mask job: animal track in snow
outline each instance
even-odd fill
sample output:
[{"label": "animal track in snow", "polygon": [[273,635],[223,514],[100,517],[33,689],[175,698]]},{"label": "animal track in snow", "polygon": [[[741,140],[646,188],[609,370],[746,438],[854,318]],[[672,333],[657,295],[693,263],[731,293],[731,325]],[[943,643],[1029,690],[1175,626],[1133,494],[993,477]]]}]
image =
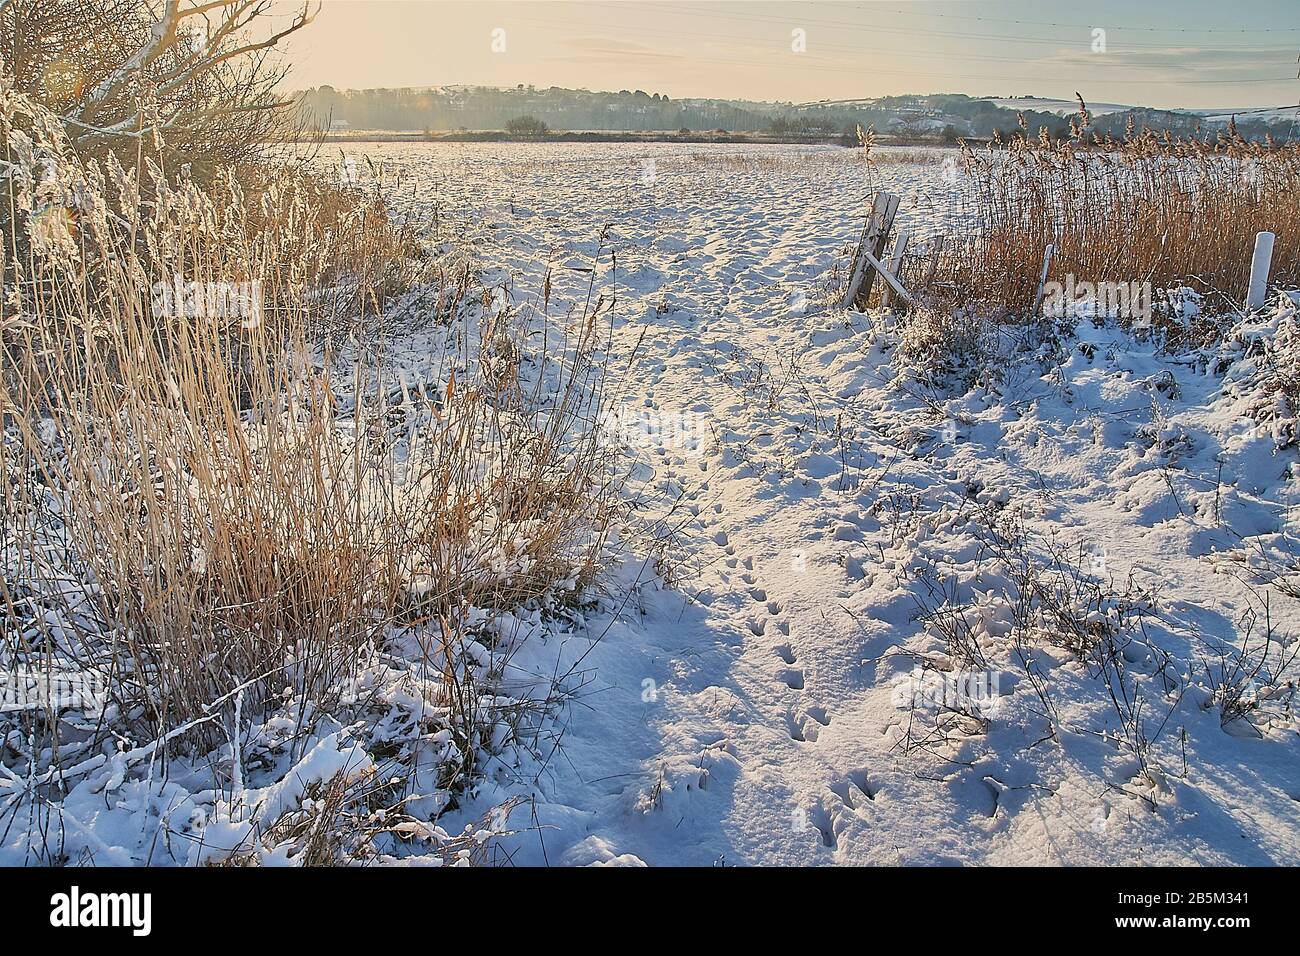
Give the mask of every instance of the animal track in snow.
[{"label": "animal track in snow", "polygon": [[818,804],[808,811],[809,822],[815,827],[821,838],[822,846],[834,850],[837,846],[837,839],[834,829],[834,822],[830,814]]},{"label": "animal track in snow", "polygon": [[872,785],[865,769],[858,769],[850,772],[847,776],[849,780],[859,791],[865,795],[868,800],[874,801],[877,794],[880,788]]},{"label": "animal track in snow", "polygon": [[851,784],[848,780],[830,784],[828,789],[839,799],[844,806],[851,810],[856,810],[857,806],[853,798],[851,790]]},{"label": "animal track in snow", "polygon": [[805,685],[803,671],[795,668],[788,668],[780,671],[779,678],[790,688],[796,690],[803,690]]},{"label": "animal track in snow", "polygon": [[788,712],[787,721],[791,728],[791,736],[802,742],[816,742],[822,730],[830,724],[830,720],[824,708],[815,706],[804,709],[795,708]]}]

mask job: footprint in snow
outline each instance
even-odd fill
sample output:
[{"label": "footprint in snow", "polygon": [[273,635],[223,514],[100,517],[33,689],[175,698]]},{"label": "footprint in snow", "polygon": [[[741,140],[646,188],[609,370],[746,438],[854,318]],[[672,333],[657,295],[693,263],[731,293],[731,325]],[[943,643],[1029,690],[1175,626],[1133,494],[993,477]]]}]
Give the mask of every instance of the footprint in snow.
[{"label": "footprint in snow", "polygon": [[821,729],[828,725],[818,720],[808,713],[795,709],[788,713],[787,721],[790,726],[798,729],[797,737],[792,729],[792,738],[802,742],[815,743],[818,739]]},{"label": "footprint in snow", "polygon": [[833,817],[822,806],[816,805],[808,811],[808,820],[817,831],[820,837],[822,846],[833,850],[838,846]]},{"label": "footprint in snow", "polygon": [[790,668],[782,671],[778,676],[789,688],[796,690],[803,690],[805,686],[804,675],[800,669]]},{"label": "footprint in snow", "polygon": [[874,801],[880,788],[870,782],[866,769],[857,769],[848,774],[849,782],[861,792],[869,801]]},{"label": "footprint in snow", "polygon": [[791,739],[801,743],[808,742],[804,732],[804,726],[803,721],[799,720],[794,710],[792,709],[787,711],[786,718],[788,732]]},{"label": "footprint in snow", "polygon": [[856,810],[857,806],[852,796],[850,781],[844,781],[830,784],[828,788],[832,794],[836,796],[845,807],[851,810]]},{"label": "footprint in snow", "polygon": [[806,713],[824,727],[830,725],[831,719],[826,709],[819,705],[806,707]]}]

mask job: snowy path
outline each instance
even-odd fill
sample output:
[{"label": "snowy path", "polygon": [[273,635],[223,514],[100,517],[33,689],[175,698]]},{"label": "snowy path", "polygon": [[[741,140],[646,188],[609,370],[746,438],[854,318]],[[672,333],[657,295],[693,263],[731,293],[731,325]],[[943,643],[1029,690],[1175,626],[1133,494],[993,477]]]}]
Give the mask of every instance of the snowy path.
[{"label": "snowy path", "polygon": [[[879,327],[830,307],[823,290],[833,264],[853,237],[868,186],[844,153],[769,150],[760,161],[697,159],[682,147],[602,149],[507,147],[438,155],[392,146],[382,155],[415,180],[435,184],[439,208],[469,210],[462,227],[484,259],[512,277],[517,302],[536,296],[548,265],[555,267],[552,315],[583,299],[595,265],[597,292],[617,296],[608,399],[625,422],[649,422],[658,440],[635,440],[632,493],[641,514],[681,525],[669,553],[672,589],[644,579],[597,645],[564,648],[593,678],[571,713],[562,748],[539,782],[533,824],[514,844],[516,863],[644,862],[654,864],[1293,862],[1300,842],[1300,772],[1295,731],[1258,740],[1228,736],[1204,711],[1177,700],[1157,742],[1167,764],[1178,747],[1192,767],[1149,807],[1136,793],[1137,767],[1111,737],[1120,730],[1096,681],[1066,654],[1043,653],[1039,663],[1061,688],[1051,723],[1027,683],[1008,675],[998,720],[933,735],[896,704],[894,686],[914,665],[905,654],[938,656],[943,646],[917,622],[921,567],[978,579],[971,519],[979,509],[1013,503],[1037,531],[1109,560],[1111,577],[1156,576],[1169,611],[1154,642],[1193,659],[1193,634],[1232,640],[1232,622],[1249,606],[1248,594],[1204,557],[1234,541],[1200,517],[1222,436],[1208,407],[1218,398],[1212,381],[1189,379],[1180,402],[1166,401],[1150,380],[1164,366],[1146,349],[1094,361],[1072,352],[1055,377],[1010,377],[1000,403],[979,390],[943,406],[896,387]],[[1197,456],[1175,474],[1142,447],[1143,425],[1174,423],[1196,434]],[[913,213],[944,190],[936,166],[893,165],[880,172]],[[1228,491],[1240,523],[1283,527],[1278,484],[1249,491]],[[1089,329],[1103,352],[1120,333]],[[989,605],[991,635],[1008,611]],[[1135,651],[1134,669],[1152,666]]]}]

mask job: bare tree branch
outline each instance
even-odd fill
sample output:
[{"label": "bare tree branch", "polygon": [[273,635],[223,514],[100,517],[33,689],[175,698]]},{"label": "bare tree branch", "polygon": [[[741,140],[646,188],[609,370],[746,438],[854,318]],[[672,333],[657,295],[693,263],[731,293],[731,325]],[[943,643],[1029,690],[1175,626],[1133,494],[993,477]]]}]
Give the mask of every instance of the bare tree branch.
[{"label": "bare tree branch", "polygon": [[318,0],[302,0],[291,8],[283,24],[263,25],[279,19],[272,0],[0,0],[0,49],[7,51],[2,67],[13,75],[18,88],[43,100],[62,118],[71,140],[84,150],[103,151],[158,133],[169,162],[231,163],[253,156],[280,128],[284,102],[276,89],[286,70],[270,56],[288,37],[312,23],[320,8]]},{"label": "bare tree branch", "polygon": [[[210,70],[221,63],[259,51],[274,47],[282,40],[313,22],[315,15],[307,13],[309,8],[305,5],[288,27],[275,33],[267,39],[259,42],[229,48],[223,51],[211,53],[203,59],[190,65],[179,71],[173,71],[172,78],[164,78],[159,87],[162,92],[169,92],[182,86],[198,74]],[[207,50],[216,50],[217,46],[213,43],[204,48]]]},{"label": "bare tree branch", "polygon": [[105,100],[135,73],[140,71],[175,42],[177,26],[180,20],[179,9],[179,0],[167,0],[163,17],[151,28],[149,41],[115,71],[101,82],[90,95],[81,102],[71,116],[75,119],[83,115],[87,107]]}]

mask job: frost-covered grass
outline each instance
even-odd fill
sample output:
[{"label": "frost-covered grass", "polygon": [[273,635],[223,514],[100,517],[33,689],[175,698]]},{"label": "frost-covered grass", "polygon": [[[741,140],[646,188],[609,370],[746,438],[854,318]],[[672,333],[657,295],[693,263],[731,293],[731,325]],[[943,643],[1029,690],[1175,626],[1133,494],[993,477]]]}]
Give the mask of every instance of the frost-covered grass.
[{"label": "frost-covered grass", "polygon": [[1272,231],[1278,238],[1272,273],[1276,282],[1300,283],[1300,226],[1300,144],[1249,143],[1230,130],[1211,140],[1161,138],[1149,131],[1131,132],[1124,140],[1096,140],[1085,133],[1070,140],[1035,139],[1026,131],[986,149],[963,149],[960,161],[948,168],[950,177],[960,181],[966,206],[965,227],[949,244],[937,268],[918,258],[907,272],[912,285],[925,285],[933,274],[935,288],[959,299],[1024,312],[1034,303],[1046,247],[1055,247],[1049,278],[1071,276],[1078,282],[1151,282],[1157,291],[1190,287],[1222,309],[1242,301],[1257,231]]},{"label": "frost-covered grass", "polygon": [[[43,108],[7,89],[0,91],[10,207],[3,314],[4,491],[0,546],[0,664],[7,674],[44,674],[79,681],[89,699],[30,694],[0,715],[0,861],[33,863],[353,862],[430,853],[433,860],[483,860],[489,839],[505,829],[509,807],[466,837],[439,829],[440,815],[492,774],[512,772],[546,751],[545,717],[568,692],[565,673],[545,673],[517,659],[528,637],[579,621],[617,502],[606,451],[594,426],[600,410],[593,356],[602,329],[593,310],[539,351],[522,352],[523,319],[469,278],[417,249],[414,231],[392,226],[379,199],[318,183],[306,169],[258,169],[211,191],[168,179],[148,162],[81,164]],[[415,308],[426,333],[418,370],[393,364],[384,348],[387,329]],[[198,304],[190,283],[243,297]]]},{"label": "frost-covered grass", "polygon": [[[1014,324],[1000,308],[842,311],[837,293],[873,189],[901,194],[900,223],[924,239],[961,225],[963,187],[943,163],[864,161],[861,151],[747,146],[697,161],[698,147],[669,144],[396,144],[363,147],[356,164],[401,222],[427,224],[430,268],[451,280],[391,297],[388,320],[312,354],[308,379],[330,385],[336,440],[417,476],[441,453],[426,441],[460,414],[495,448],[447,498],[492,516],[456,568],[473,569],[470,598],[454,608],[423,563],[395,563],[395,613],[377,637],[358,643],[335,693],[233,694],[215,703],[210,745],[157,744],[154,731],[106,749],[77,714],[67,798],[29,799],[25,774],[53,766],[20,732],[6,736],[6,858],[53,859],[43,842],[62,823],[65,856],[76,862],[470,862],[551,865],[666,863],[1271,863],[1294,859],[1300,825],[1295,688],[1300,579],[1294,510],[1293,297],[1276,292],[1264,312],[1244,317],[1190,291],[1148,331],[1100,314]],[[492,547],[496,527],[551,542],[512,522],[515,504],[547,520],[573,484],[571,436],[608,417],[602,447],[617,446],[622,509],[598,489],[584,499],[578,537],[607,526],[559,564],[529,561],[538,547]],[[510,499],[490,475],[513,464],[563,493]],[[588,402],[563,430],[547,431],[571,393]],[[410,480],[361,477],[401,502]],[[934,690],[995,688],[975,700]],[[318,421],[304,398],[294,427]]]}]

